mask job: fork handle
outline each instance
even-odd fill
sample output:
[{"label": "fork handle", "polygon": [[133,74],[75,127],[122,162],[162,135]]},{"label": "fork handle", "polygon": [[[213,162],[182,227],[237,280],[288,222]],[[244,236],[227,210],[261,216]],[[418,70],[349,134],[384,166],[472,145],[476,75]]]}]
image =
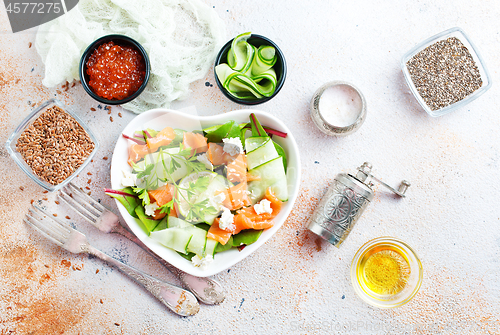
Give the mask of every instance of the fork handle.
[{"label": "fork handle", "polygon": [[154,258],[171,272],[178,277],[183,284],[188,289],[201,301],[206,304],[219,304],[223,302],[225,298],[225,292],[221,285],[216,281],[210,278],[204,277],[197,277],[184,272],[178,269],[166,261],[151,250],[141,241],[134,235],[127,230],[122,225],[117,225],[112,232],[120,234],[135,243]]},{"label": "fork handle", "polygon": [[199,310],[200,307],[196,298],[192,293],[176,286],[156,279],[137,269],[119,261],[109,256],[97,249],[89,245],[87,246],[87,252],[114,266],[134,280],[148,291],[167,307],[177,314],[183,316],[188,316],[196,314]]}]

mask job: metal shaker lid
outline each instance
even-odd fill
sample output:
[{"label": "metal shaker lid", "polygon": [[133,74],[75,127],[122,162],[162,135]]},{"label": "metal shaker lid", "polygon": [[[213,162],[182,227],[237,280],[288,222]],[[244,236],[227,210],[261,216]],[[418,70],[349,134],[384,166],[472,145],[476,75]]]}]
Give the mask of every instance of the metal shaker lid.
[{"label": "metal shaker lid", "polygon": [[382,185],[394,193],[401,197],[405,197],[405,193],[408,188],[411,184],[406,180],[402,180],[397,190],[382,181],[371,174],[372,164],[368,162],[364,162],[363,165],[357,168],[358,171],[355,178],[363,184],[371,189],[374,184],[372,181],[374,181]]}]

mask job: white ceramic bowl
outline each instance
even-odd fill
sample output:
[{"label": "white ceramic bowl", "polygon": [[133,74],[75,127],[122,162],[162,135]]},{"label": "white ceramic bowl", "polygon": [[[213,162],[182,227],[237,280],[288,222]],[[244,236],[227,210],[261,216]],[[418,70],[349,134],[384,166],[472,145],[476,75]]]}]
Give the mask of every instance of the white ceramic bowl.
[{"label": "white ceramic bowl", "polygon": [[[129,215],[123,206],[117,201],[118,208],[125,221],[135,235],[155,253],[177,268],[194,276],[203,277],[214,275],[230,267],[251,254],[272,237],[283,224],[290,213],[299,192],[300,178],[300,161],[298,148],[294,138],[289,129],[277,118],[265,112],[254,110],[239,110],[208,117],[195,116],[167,109],[155,109],[143,113],[134,118],[125,128],[122,133],[131,136],[135,131],[150,128],[160,130],[167,126],[192,131],[233,120],[238,123],[249,122],[249,113],[254,113],[262,125],[270,127],[288,134],[286,138],[274,136],[274,140],[283,147],[287,156],[287,171],[289,199],[283,206],[281,211],[275,219],[275,223],[273,227],[264,231],[257,242],[245,247],[242,251],[232,249],[215,255],[214,262],[204,270],[193,266],[191,262],[182,257],[174,251],[163,246],[149,237],[141,227],[138,220]],[[124,188],[121,184],[123,170],[130,171],[130,167],[127,163],[129,141],[120,136],[117,141],[111,164],[111,185],[114,190]]]}]

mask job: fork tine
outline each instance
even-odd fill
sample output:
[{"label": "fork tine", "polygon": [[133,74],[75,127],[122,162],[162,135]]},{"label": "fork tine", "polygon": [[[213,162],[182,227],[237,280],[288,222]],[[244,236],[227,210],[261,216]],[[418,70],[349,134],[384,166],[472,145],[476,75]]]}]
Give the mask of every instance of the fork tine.
[{"label": "fork tine", "polygon": [[91,223],[92,224],[93,224],[97,221],[98,217],[91,212],[86,208],[83,206],[72,197],[66,193],[62,190],[61,190],[58,196],[64,202],[70,207],[73,209],[85,219]]},{"label": "fork tine", "polygon": [[[33,228],[36,230],[46,238],[48,239],[59,246],[63,247],[63,244],[60,239],[52,236],[48,234],[49,230],[47,230],[45,226],[37,220],[27,214],[26,215],[24,219],[23,217],[23,221],[28,224]],[[26,219],[27,216],[31,221]]]},{"label": "fork tine", "polygon": [[87,194],[84,192],[82,190],[72,183],[69,183],[70,188],[71,188],[75,191],[81,196],[87,200],[92,206],[101,211],[101,212],[106,210],[106,208],[98,202],[96,201]]},{"label": "fork tine", "polygon": [[[29,212],[33,215],[38,216],[39,221],[45,229],[46,231],[49,230],[55,234],[57,233],[64,241],[70,233],[71,229],[65,224],[59,221],[57,218],[53,217],[47,212],[43,209],[37,206],[33,206],[34,210],[33,211],[30,207]],[[43,217],[36,211],[37,210],[45,214],[45,221],[43,221],[44,217]]]}]

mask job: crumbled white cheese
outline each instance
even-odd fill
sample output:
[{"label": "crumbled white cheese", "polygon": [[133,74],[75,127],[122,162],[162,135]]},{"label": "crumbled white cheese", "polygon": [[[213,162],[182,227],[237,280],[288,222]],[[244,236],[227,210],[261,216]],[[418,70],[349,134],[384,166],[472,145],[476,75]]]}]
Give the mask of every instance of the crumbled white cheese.
[{"label": "crumbled white cheese", "polygon": [[257,214],[259,215],[264,213],[268,213],[271,214],[273,210],[270,206],[271,202],[265,198],[258,203],[254,205],[254,209]]},{"label": "crumbled white cheese", "polygon": [[224,138],[223,140],[224,144],[223,151],[227,153],[232,156],[237,155],[241,153],[243,153],[243,147],[240,138],[232,137],[234,138]]},{"label": "crumbled white cheese", "polygon": [[121,184],[125,187],[135,187],[137,182],[137,176],[134,174],[133,174],[130,172],[123,170],[122,173],[123,173],[123,177],[121,181]]},{"label": "crumbled white cheese", "polygon": [[234,214],[231,213],[230,209],[227,208],[223,206],[222,208],[223,212],[221,217],[219,221],[219,228],[223,230],[230,231],[234,231],[235,227],[234,222]]},{"label": "crumbled white cheese", "polygon": [[215,203],[222,203],[226,198],[226,197],[224,193],[220,193],[216,195],[215,195],[213,199]]},{"label": "crumbled white cheese", "polygon": [[149,216],[153,216],[155,215],[155,211],[159,208],[158,204],[156,202],[145,206],[144,208],[145,210],[145,214]]},{"label": "crumbled white cheese", "polygon": [[213,165],[208,158],[206,153],[204,153],[202,154],[197,156],[196,159],[200,162],[204,164],[207,169],[213,171]]},{"label": "crumbled white cheese", "polygon": [[200,267],[203,270],[207,268],[213,261],[213,257],[212,255],[208,255],[202,258],[201,259],[198,255],[194,255],[191,260],[193,265],[196,267]]}]

